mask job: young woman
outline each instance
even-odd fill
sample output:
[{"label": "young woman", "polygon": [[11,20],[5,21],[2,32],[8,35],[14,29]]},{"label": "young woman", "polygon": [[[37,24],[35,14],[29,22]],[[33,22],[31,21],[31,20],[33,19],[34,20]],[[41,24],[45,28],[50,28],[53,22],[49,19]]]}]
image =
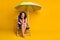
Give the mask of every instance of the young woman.
[{"label": "young woman", "polygon": [[19,19],[18,22],[19,20],[18,25],[19,23],[19,28],[22,29],[22,36],[24,37],[25,36],[24,33],[26,29],[27,25],[27,16],[25,12],[21,12],[18,19]]}]

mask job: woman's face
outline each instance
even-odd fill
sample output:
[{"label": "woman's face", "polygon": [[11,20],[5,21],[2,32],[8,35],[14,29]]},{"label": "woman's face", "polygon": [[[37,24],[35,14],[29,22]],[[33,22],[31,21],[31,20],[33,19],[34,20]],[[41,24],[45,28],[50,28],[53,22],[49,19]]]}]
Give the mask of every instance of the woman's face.
[{"label": "woman's face", "polygon": [[22,12],[21,18],[24,18],[25,16],[24,12],[23,14]]}]

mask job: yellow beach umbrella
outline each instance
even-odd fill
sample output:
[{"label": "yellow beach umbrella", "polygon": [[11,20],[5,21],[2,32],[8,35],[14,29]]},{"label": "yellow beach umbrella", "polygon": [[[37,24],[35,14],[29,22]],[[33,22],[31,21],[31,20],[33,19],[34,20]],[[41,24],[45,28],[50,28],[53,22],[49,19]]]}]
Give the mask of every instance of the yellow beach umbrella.
[{"label": "yellow beach umbrella", "polygon": [[15,8],[18,10],[28,12],[33,12],[41,9],[41,6],[32,2],[22,2],[22,3],[17,5]]}]

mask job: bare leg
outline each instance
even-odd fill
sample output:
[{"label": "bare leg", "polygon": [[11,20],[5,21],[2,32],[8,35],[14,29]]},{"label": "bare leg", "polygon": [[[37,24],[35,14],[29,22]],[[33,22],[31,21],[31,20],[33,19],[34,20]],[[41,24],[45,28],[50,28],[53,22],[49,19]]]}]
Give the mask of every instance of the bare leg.
[{"label": "bare leg", "polygon": [[23,25],[22,23],[22,36],[24,37],[25,36],[24,33],[26,29],[26,25]]},{"label": "bare leg", "polygon": [[26,23],[24,26],[24,32],[26,29]]},{"label": "bare leg", "polygon": [[23,23],[21,27],[22,29],[22,35],[24,38],[24,27]]}]

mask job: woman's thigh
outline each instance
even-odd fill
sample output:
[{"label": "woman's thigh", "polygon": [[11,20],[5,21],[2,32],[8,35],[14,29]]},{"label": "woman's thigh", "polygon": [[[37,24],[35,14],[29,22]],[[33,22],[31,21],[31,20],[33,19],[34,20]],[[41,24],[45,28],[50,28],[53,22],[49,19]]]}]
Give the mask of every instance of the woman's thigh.
[{"label": "woman's thigh", "polygon": [[26,28],[27,25],[25,24],[23,24],[20,26]]}]

